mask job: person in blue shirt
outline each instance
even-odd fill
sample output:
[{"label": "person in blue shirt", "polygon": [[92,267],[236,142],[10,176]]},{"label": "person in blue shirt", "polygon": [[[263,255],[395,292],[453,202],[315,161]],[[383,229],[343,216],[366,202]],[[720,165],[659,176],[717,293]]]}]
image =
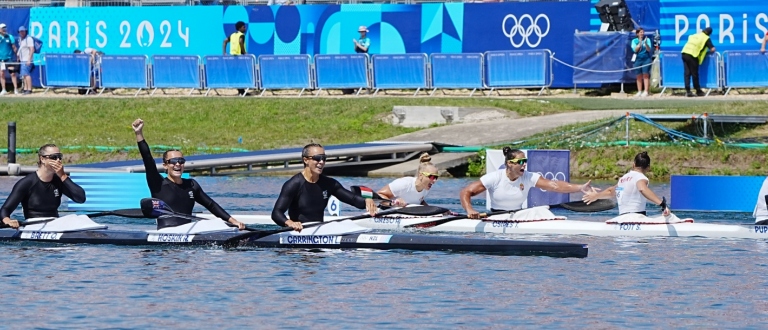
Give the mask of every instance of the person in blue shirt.
[{"label": "person in blue shirt", "polygon": [[652,48],[650,39],[645,37],[644,30],[643,28],[638,28],[636,32],[637,37],[631,41],[631,47],[634,53],[634,67],[637,74],[637,81],[638,93],[635,97],[645,97],[649,95],[650,78],[650,74],[652,59]]},{"label": "person in blue shirt", "polygon": [[7,33],[7,27],[5,23],[0,23],[0,85],[2,88],[0,95],[6,95],[6,87],[5,70],[7,69],[10,74],[14,88],[14,94],[17,94],[18,84],[17,77],[18,65],[13,63],[17,49],[15,45],[15,40],[13,36]]},{"label": "person in blue shirt", "polygon": [[368,31],[367,26],[360,26],[358,30],[361,36],[357,39],[352,39],[355,46],[355,53],[367,53],[370,45],[370,39],[366,35]]}]

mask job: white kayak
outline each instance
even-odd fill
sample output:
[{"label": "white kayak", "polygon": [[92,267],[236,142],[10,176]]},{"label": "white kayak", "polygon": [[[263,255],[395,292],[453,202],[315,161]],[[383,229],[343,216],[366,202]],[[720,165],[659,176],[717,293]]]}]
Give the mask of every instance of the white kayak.
[{"label": "white kayak", "polygon": [[[668,217],[649,217],[639,214],[626,214],[604,221],[568,220],[564,217],[552,214],[546,207],[537,207],[517,212],[512,215],[498,215],[482,220],[466,219],[456,220],[434,226],[428,223],[447,217],[442,215],[425,217],[399,216],[397,215],[356,220],[356,224],[367,228],[389,230],[406,230],[406,226],[422,224],[421,230],[440,232],[468,232],[514,234],[541,234],[646,237],[700,237],[723,238],[748,238],[755,239],[768,238],[768,226],[746,225],[733,225],[698,223],[691,219],[679,219],[673,213]],[[241,214],[232,216],[247,224],[275,225],[269,215],[247,215]],[[343,217],[326,216],[325,221],[339,219]],[[197,215],[206,218],[214,218],[210,213]]]}]

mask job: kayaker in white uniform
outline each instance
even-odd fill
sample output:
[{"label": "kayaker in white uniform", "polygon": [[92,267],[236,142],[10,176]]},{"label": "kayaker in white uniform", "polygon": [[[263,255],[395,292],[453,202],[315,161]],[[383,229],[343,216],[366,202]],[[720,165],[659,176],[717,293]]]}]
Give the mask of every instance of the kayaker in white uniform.
[{"label": "kayaker in white uniform", "polygon": [[648,187],[649,181],[645,174],[650,169],[651,159],[645,151],[635,155],[632,169],[626,174],[619,179],[618,184],[603,191],[592,187],[592,191],[586,192],[582,199],[587,205],[599,199],[608,199],[616,197],[620,214],[635,213],[646,215],[646,200],[662,207],[664,217],[668,216],[670,211],[665,201],[660,198]]},{"label": "kayaker in white uniform", "polygon": [[489,173],[483,176],[477,181],[470,184],[460,192],[461,203],[469,218],[475,219],[480,218],[479,212],[472,207],[471,197],[487,191],[489,192],[493,211],[506,210],[512,211],[522,209],[523,203],[527,200],[529,191],[534,187],[549,191],[561,193],[572,193],[581,191],[585,192],[590,190],[590,181],[582,185],[572,184],[568,182],[549,180],[536,173],[526,171],[527,158],[521,150],[503,147],[506,168]]},{"label": "kayaker in white uniform", "polygon": [[[752,215],[756,218],[755,223],[757,225],[768,225],[768,208],[766,205],[766,198],[768,194],[768,178],[766,178],[763,183],[759,192],[755,208]],[[768,39],[768,32],[766,35]]]},{"label": "kayaker in white uniform", "polygon": [[438,169],[430,162],[432,157],[427,153],[423,153],[420,157],[420,163],[417,169],[417,175],[414,177],[404,177],[395,180],[378,191],[377,194],[383,198],[390,199],[392,206],[406,206],[410,204],[414,204],[427,205],[425,199],[434,183],[438,180],[439,176]]}]

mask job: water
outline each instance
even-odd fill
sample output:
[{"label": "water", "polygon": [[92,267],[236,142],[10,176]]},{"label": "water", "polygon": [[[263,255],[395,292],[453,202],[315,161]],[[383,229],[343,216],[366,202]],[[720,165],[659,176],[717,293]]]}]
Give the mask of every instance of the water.
[{"label": "water", "polygon": [[[156,249],[104,246],[66,246],[20,243],[0,244],[0,288],[4,308],[2,328],[309,328],[360,328],[367,325],[382,328],[506,328],[514,327],[563,328],[765,328],[768,306],[765,275],[768,271],[768,242],[760,240],[685,238],[657,238],[645,239],[531,235],[519,238],[588,243],[591,251],[587,259],[557,259],[545,257],[512,257],[436,252],[342,251],[311,252],[298,250],[187,248]],[[198,178],[207,191],[232,213],[269,213],[285,177],[258,178]],[[458,190],[470,181],[465,179],[441,179],[430,194],[429,201],[459,211]],[[694,217],[698,221],[737,223],[754,221],[746,213],[680,213],[679,217]],[[339,178],[345,186],[359,184],[378,189],[391,179]],[[106,217],[97,221],[118,226],[149,226],[151,221]],[[0,199],[5,199],[15,180],[0,177]],[[651,184],[660,193],[669,196],[668,185]],[[589,219],[589,214],[565,213],[570,219]],[[602,220],[616,214],[615,210],[599,214]]]}]

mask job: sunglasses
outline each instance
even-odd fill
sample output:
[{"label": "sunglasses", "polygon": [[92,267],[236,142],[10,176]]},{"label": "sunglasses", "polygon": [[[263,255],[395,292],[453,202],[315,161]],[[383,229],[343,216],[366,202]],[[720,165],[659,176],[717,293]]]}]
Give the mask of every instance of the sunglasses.
[{"label": "sunglasses", "polygon": [[186,161],[184,157],[176,157],[165,160],[166,164],[177,164],[177,163],[182,165],[185,164]]},{"label": "sunglasses", "polygon": [[517,159],[519,158],[515,158],[513,159],[507,160],[507,163],[511,165],[513,164],[524,165],[528,162],[527,158],[523,158]]},{"label": "sunglasses", "polygon": [[59,160],[63,159],[63,154],[61,153],[52,153],[54,154],[42,155],[40,156],[42,157],[53,160]]},{"label": "sunglasses", "polygon": [[439,179],[439,175],[438,174],[434,174],[426,172],[422,172],[420,173],[426,177],[427,177],[431,180],[435,180]]},{"label": "sunglasses", "polygon": [[305,158],[309,158],[317,162],[324,161],[326,161],[327,158],[325,154],[317,154],[312,156],[308,156]]}]

